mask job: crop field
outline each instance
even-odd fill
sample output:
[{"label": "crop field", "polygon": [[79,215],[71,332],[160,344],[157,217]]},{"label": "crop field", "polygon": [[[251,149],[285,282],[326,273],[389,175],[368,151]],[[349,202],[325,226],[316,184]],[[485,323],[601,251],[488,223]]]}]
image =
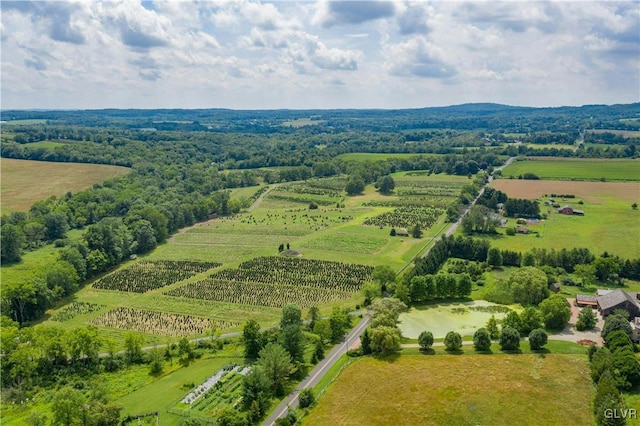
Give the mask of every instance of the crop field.
[{"label": "crop field", "polygon": [[590,133],[597,134],[609,133],[618,135],[622,136],[626,138],[640,138],[640,131],[627,130],[605,129],[592,129],[587,131]]},{"label": "crop field", "polygon": [[537,199],[545,195],[554,194],[573,194],[585,201],[597,203],[602,203],[611,197],[626,201],[630,203],[636,202],[640,202],[640,183],[614,182],[584,182],[552,180],[538,180],[501,179],[494,180],[491,186],[506,193],[510,197],[529,199]]},{"label": "crop field", "polygon": [[518,176],[525,173],[534,173],[542,179],[571,180],[599,180],[604,179],[608,181],[640,181],[640,160],[623,160],[613,159],[609,160],[593,159],[552,159],[543,157],[535,159],[529,158],[522,161],[516,161],[502,170],[502,177]]},{"label": "crop field", "polygon": [[167,292],[167,295],[241,304],[280,307],[293,303],[306,307],[325,304],[351,297],[357,293],[364,282],[371,279],[372,266],[282,257],[263,257],[244,262],[236,269],[225,269],[212,274],[209,279],[187,284]]},{"label": "crop field", "polygon": [[209,262],[179,261],[140,261],[127,268],[120,269],[113,273],[108,275],[94,283],[93,287],[97,289],[142,293],[169,285],[184,280],[213,268],[221,266],[221,263]]},{"label": "crop field", "polygon": [[[502,180],[494,181],[493,186],[504,191],[509,195],[533,199],[541,192],[545,194],[559,193],[576,195],[576,199],[556,200],[562,205],[567,204],[585,212],[585,216],[569,216],[556,213],[556,208],[541,206],[541,213],[550,212],[549,218],[529,227],[531,233],[527,235],[506,236],[501,229],[499,236],[489,237],[492,245],[502,249],[508,249],[526,252],[532,248],[557,248],[586,247],[596,254],[600,254],[605,251],[627,258],[634,258],[640,256],[640,211],[632,209],[632,202],[640,203],[640,184],[636,183],[569,182],[549,181]],[[509,219],[508,226],[515,226],[513,219]],[[577,204],[582,199],[584,204]]]},{"label": "crop field", "polygon": [[582,355],[469,355],[460,356],[440,355],[436,356],[406,355],[394,358],[362,358],[351,364],[345,369],[303,420],[305,426],[337,424],[386,425],[405,425],[410,424],[433,425],[499,424],[522,425],[541,424],[540,414],[544,412],[544,424],[573,424],[587,425],[593,422],[590,406],[593,392],[586,357]]},{"label": "crop field", "polygon": [[202,335],[208,333],[213,329],[222,330],[226,330],[237,327],[241,324],[227,321],[213,320],[207,318],[182,315],[169,314],[162,312],[143,310],[138,310],[127,308],[117,308],[106,313],[90,321],[91,324],[106,327],[140,332],[154,335],[178,337],[185,336]]},{"label": "crop field", "polygon": [[[345,178],[337,177],[282,184],[282,190],[272,190],[255,209],[229,217],[221,217],[201,223],[177,233],[151,253],[125,264],[80,290],[69,304],[50,311],[42,326],[57,326],[67,329],[90,324],[98,325],[102,335],[114,340],[118,347],[122,347],[126,333],[135,330],[142,333],[147,345],[171,339],[180,332],[193,337],[207,334],[207,325],[194,325],[199,321],[206,322],[226,331],[238,331],[247,320],[254,319],[265,326],[276,323],[285,304],[294,303],[306,308],[316,304],[324,315],[334,306],[352,308],[362,300],[359,291],[363,282],[369,279],[373,266],[384,264],[398,270],[413,258],[444,225],[444,215],[438,215],[439,208],[427,207],[439,200],[452,201],[468,178],[442,175],[430,175],[426,172],[394,173],[398,183],[396,191],[421,191],[420,195],[381,195],[370,185],[362,196],[346,197],[342,194]],[[411,208],[432,210],[435,222],[431,228],[424,228],[424,238],[390,237],[390,227],[364,226],[365,222],[377,216],[413,205],[405,202],[411,197],[425,198],[425,205]],[[307,198],[331,200],[331,204],[310,210]],[[248,198],[261,189],[253,188],[238,194]],[[279,245],[286,247],[289,256],[279,256]],[[389,203],[386,207],[364,205],[372,202]],[[6,269],[7,273],[23,264],[19,264]],[[26,253],[24,262],[30,262],[30,254]],[[52,248],[49,258],[58,250]]]},{"label": "crop field", "polygon": [[0,188],[0,196],[2,200],[2,213],[14,211],[27,211],[34,202],[46,199],[53,195],[60,196],[70,192],[76,192],[90,187],[96,183],[101,183],[110,178],[129,173],[129,169],[123,167],[104,165],[48,162],[10,159],[3,158],[0,164],[0,173],[2,177]]}]

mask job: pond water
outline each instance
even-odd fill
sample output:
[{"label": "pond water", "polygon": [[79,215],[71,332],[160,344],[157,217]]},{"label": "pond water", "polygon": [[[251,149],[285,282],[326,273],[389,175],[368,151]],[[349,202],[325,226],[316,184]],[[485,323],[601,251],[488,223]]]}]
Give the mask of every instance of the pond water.
[{"label": "pond water", "polygon": [[417,338],[422,331],[430,331],[437,338],[443,338],[450,331],[455,331],[463,335],[473,335],[476,329],[484,326],[491,315],[495,315],[498,321],[503,319],[511,308],[482,300],[468,302],[432,304],[414,307],[407,312],[400,314],[398,326],[403,336],[409,338]]}]

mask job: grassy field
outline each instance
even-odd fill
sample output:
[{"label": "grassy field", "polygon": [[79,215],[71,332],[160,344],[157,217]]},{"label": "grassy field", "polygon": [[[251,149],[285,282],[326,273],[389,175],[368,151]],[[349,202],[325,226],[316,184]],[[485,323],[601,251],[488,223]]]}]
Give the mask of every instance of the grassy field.
[{"label": "grassy field", "polygon": [[[541,206],[542,213],[551,212],[549,218],[536,225],[529,225],[530,230],[539,232],[526,235],[505,236],[504,229],[499,229],[500,235],[490,238],[492,246],[520,251],[527,251],[534,247],[541,248],[557,248],[586,247],[598,255],[605,251],[627,258],[634,258],[640,256],[640,211],[631,209],[632,202],[640,202],[640,184],[634,183],[569,182],[510,180],[499,180],[494,182],[493,186],[504,191],[510,196],[536,199],[538,194],[564,193],[577,195],[575,199],[557,200],[563,205],[568,204],[585,212],[585,216],[570,216],[558,214],[554,208]],[[515,226],[514,219],[509,219],[508,226]],[[578,204],[578,200],[583,200],[584,204]]]},{"label": "grassy field", "polygon": [[586,131],[589,133],[598,134],[609,133],[618,135],[622,136],[626,138],[640,138],[640,131],[627,130],[605,129],[592,129]]},{"label": "grassy field", "polygon": [[523,355],[490,355],[439,356],[407,355],[382,359],[364,358],[349,365],[329,388],[303,422],[304,426],[338,424],[363,424],[370,425],[449,424],[453,425],[494,424],[526,425],[540,424],[544,412],[544,424],[591,424],[593,419],[589,408],[593,394],[585,355]]},{"label": "grassy field", "polygon": [[536,174],[543,179],[572,180],[599,180],[604,177],[607,181],[636,181],[640,180],[640,160],[622,160],[614,159],[610,160],[592,159],[562,159],[541,157],[541,158],[530,158],[520,161],[516,161],[502,170],[502,177],[518,176],[527,172]]},{"label": "grassy field", "polygon": [[0,186],[0,194],[2,201],[2,214],[12,211],[27,211],[35,201],[46,199],[53,195],[60,196],[70,192],[76,192],[90,187],[94,184],[103,182],[110,178],[128,173],[129,169],[123,167],[104,165],[48,162],[8,159],[3,158],[0,164],[0,172],[2,179]]}]

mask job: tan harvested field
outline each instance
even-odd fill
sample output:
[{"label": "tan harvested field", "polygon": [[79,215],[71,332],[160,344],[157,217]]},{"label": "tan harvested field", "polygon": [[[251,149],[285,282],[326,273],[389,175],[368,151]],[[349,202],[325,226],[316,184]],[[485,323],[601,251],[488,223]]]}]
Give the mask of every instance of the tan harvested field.
[{"label": "tan harvested field", "polygon": [[34,202],[46,199],[53,195],[60,196],[70,192],[76,192],[90,187],[94,184],[103,182],[110,178],[128,173],[131,169],[116,166],[89,164],[66,163],[8,159],[3,158],[0,163],[0,190],[2,213],[14,211],[27,211]]},{"label": "tan harvested field", "polygon": [[322,425],[543,425],[589,425],[593,423],[591,411],[592,388],[586,356],[553,354],[539,355],[465,355],[460,356],[452,355],[403,355],[393,359],[363,358],[348,366],[320,399],[303,422],[303,426]]},{"label": "tan harvested field", "polygon": [[506,193],[509,197],[529,199],[536,199],[546,194],[573,194],[580,198],[590,202],[603,202],[604,198],[613,196],[622,200],[632,202],[640,202],[640,183],[636,182],[591,182],[575,181],[500,179],[494,181],[491,186]]}]

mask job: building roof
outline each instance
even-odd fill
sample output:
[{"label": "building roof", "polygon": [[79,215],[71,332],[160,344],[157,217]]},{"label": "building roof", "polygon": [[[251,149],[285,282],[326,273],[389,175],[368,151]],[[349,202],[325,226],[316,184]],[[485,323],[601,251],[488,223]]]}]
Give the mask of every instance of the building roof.
[{"label": "building roof", "polygon": [[593,304],[597,304],[597,300],[596,296],[589,295],[577,294],[576,296],[576,300],[578,303]]},{"label": "building roof", "polygon": [[613,308],[628,301],[629,302],[637,306],[637,302],[633,296],[619,289],[617,289],[597,298],[600,309],[604,310]]},{"label": "building roof", "polygon": [[607,289],[597,289],[596,292],[597,296],[602,296],[612,292],[615,290]]}]

